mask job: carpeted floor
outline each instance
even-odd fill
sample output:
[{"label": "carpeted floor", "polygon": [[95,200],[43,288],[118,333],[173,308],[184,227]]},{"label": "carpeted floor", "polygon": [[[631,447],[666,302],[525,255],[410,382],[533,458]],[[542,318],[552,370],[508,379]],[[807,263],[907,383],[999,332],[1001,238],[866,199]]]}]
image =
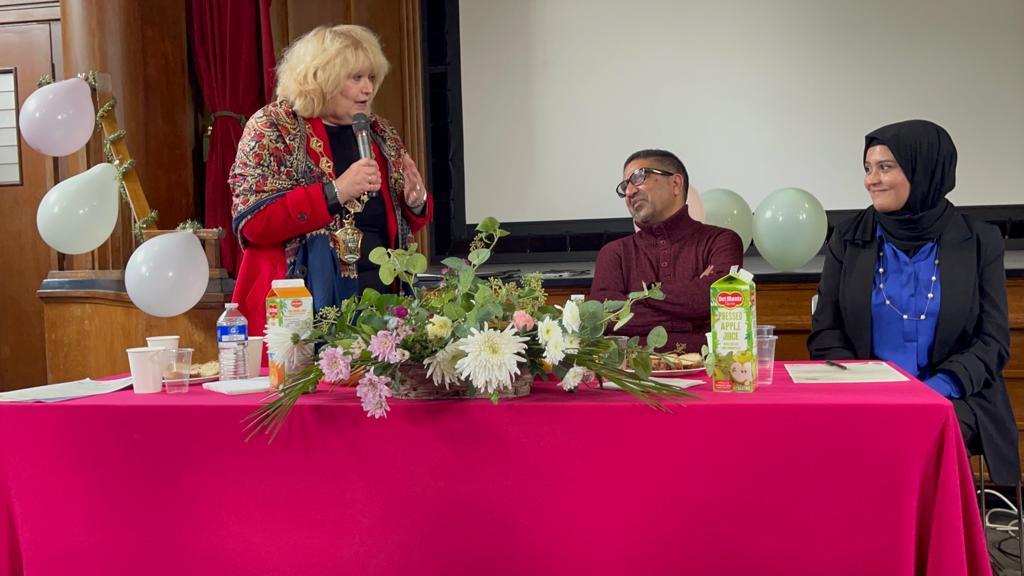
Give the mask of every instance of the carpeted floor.
[{"label": "carpeted floor", "polygon": [[[1016,533],[1002,531],[988,527],[987,532],[989,553],[994,575],[998,576],[1021,575],[1022,571],[1020,557],[1020,552]],[[996,512],[989,518],[992,523],[1006,524],[1015,519],[1015,515],[1007,513],[1000,513]],[[987,505],[1001,508],[1005,505],[991,498],[987,501]]]}]

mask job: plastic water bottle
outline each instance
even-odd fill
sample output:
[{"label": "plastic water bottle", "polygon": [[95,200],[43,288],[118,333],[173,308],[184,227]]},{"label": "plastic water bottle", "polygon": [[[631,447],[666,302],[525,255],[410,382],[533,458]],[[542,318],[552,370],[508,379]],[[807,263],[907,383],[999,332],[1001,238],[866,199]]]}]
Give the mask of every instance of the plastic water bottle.
[{"label": "plastic water bottle", "polygon": [[225,303],[225,310],[217,322],[218,357],[221,380],[231,380],[247,378],[247,371],[245,347],[248,339],[248,323],[246,318],[238,309],[238,303]]}]

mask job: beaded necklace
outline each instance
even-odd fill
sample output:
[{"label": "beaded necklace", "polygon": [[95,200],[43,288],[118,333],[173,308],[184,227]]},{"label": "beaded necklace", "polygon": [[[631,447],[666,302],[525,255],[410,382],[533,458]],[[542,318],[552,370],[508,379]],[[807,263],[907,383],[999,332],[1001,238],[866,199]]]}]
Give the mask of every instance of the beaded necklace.
[{"label": "beaded necklace", "polygon": [[[885,279],[883,275],[885,272],[885,262],[882,260],[877,270],[878,276],[878,285],[884,300],[885,305],[893,310],[905,320],[912,320],[917,321],[926,320],[928,309],[934,298],[934,289],[938,276],[939,258],[934,259],[934,267],[931,279],[931,285],[928,291],[926,303],[924,309],[920,315],[911,315],[904,312],[897,308],[886,293],[885,288]],[[884,251],[880,251],[879,254],[880,259],[884,258]]]}]

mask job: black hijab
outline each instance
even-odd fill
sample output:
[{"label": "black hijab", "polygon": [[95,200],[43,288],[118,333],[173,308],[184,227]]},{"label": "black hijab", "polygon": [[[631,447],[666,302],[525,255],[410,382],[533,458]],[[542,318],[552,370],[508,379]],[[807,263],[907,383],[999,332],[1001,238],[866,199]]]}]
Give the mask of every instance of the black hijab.
[{"label": "black hijab", "polygon": [[926,243],[937,240],[955,214],[953,206],[945,197],[955,186],[955,176],[957,153],[954,143],[946,130],[937,124],[924,120],[909,120],[882,127],[868,134],[865,139],[864,157],[869,148],[878,145],[887,145],[911,185],[909,196],[904,206],[897,211],[886,213],[876,212],[883,236],[900,250],[911,255]]}]

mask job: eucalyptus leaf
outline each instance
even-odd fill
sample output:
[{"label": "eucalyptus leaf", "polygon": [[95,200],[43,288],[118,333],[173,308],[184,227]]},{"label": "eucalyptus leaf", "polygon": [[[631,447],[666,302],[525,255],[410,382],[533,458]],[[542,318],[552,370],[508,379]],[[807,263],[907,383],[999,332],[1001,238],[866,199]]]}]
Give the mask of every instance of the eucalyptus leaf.
[{"label": "eucalyptus leaf", "polygon": [[618,300],[606,300],[603,304],[604,310],[607,312],[615,312],[621,309],[624,305],[626,301]]},{"label": "eucalyptus leaf", "polygon": [[502,309],[500,305],[493,303],[489,303],[482,306],[477,309],[477,322],[482,323],[487,322],[496,317],[500,316]]},{"label": "eucalyptus leaf", "polygon": [[424,273],[427,269],[428,263],[427,259],[422,253],[415,253],[410,257],[409,264],[409,269],[411,273],[416,274]]},{"label": "eucalyptus leaf", "polygon": [[465,291],[471,287],[476,277],[473,269],[468,267],[463,269],[459,272],[459,286],[460,290]]},{"label": "eucalyptus leaf", "polygon": [[650,377],[651,369],[651,363],[650,356],[646,354],[639,354],[634,357],[631,364],[633,369],[638,377],[642,379],[647,379]]},{"label": "eucalyptus leaf", "polygon": [[466,316],[466,311],[455,303],[453,302],[449,302],[443,307],[444,315],[453,321],[457,321],[462,319]]},{"label": "eucalyptus leaf", "polygon": [[663,347],[667,342],[668,338],[666,330],[661,326],[655,326],[649,333],[647,337],[647,344],[655,349]]},{"label": "eucalyptus leaf", "polygon": [[382,265],[388,258],[388,249],[382,246],[378,246],[373,249],[368,256],[369,261],[373,263],[378,265]]},{"label": "eucalyptus leaf", "polygon": [[442,260],[441,263],[452,270],[459,271],[469,268],[463,259],[455,257],[449,257]]},{"label": "eucalyptus leaf", "polygon": [[480,249],[476,249],[469,253],[468,258],[473,265],[479,266],[488,260],[491,254],[491,250],[484,248]]},{"label": "eucalyptus leaf", "polygon": [[496,233],[499,228],[499,222],[495,218],[491,217],[486,217],[477,225],[476,230],[478,231],[492,234]]},{"label": "eucalyptus leaf", "polygon": [[630,321],[633,317],[633,313],[629,313],[624,316],[618,320],[614,326],[613,330],[619,330]]},{"label": "eucalyptus leaf", "polygon": [[383,284],[387,285],[391,284],[394,280],[397,274],[397,272],[392,264],[388,263],[385,263],[380,266],[379,273],[379,277]]},{"label": "eucalyptus leaf", "polygon": [[372,305],[380,295],[379,292],[372,288],[366,288],[363,292],[360,299],[360,305]]}]

